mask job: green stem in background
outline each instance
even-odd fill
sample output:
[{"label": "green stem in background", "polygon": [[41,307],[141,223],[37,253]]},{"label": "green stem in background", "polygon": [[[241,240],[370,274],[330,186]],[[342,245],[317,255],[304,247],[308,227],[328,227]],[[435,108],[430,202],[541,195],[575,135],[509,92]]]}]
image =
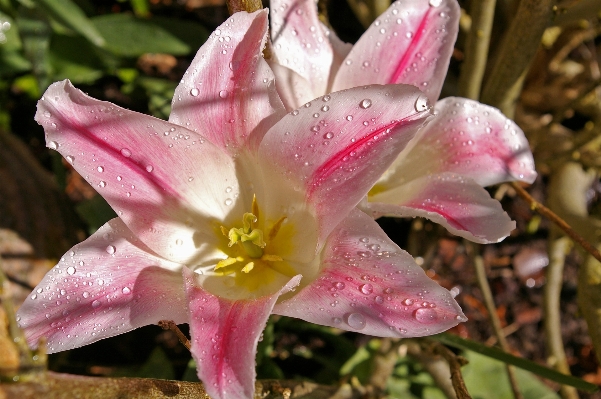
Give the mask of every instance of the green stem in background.
[{"label": "green stem in background", "polygon": [[[479,253],[476,245],[464,239],[464,244],[471,259],[475,269],[479,286],[481,290],[486,308],[496,336],[500,346],[506,352],[510,352],[509,347],[501,325],[500,320],[497,314],[496,307],[491,289],[487,279],[485,267],[483,259]],[[506,368],[513,394],[515,399],[523,399],[517,380],[513,366],[506,364]]]},{"label": "green stem in background", "polygon": [[459,92],[461,96],[475,100],[479,98],[482,82],[487,62],[491,31],[492,30],[496,0],[473,0],[470,9],[471,22],[471,28],[467,36],[465,52],[465,58],[462,64],[459,82]]},{"label": "green stem in background", "polygon": [[505,33],[503,40],[490,74],[484,86],[481,98],[482,102],[498,107],[506,116],[512,118],[515,110],[515,103],[520,93],[524,78],[531,62],[540,44],[543,33],[551,21],[557,0],[521,0],[515,16],[509,28]]},{"label": "green stem in background", "polygon": [[[568,365],[561,334],[560,303],[560,298],[563,281],[563,274],[565,258],[570,248],[570,242],[568,238],[564,236],[559,238],[553,236],[557,235],[553,233],[550,241],[549,256],[550,261],[546,271],[546,279],[544,289],[543,308],[544,306],[544,328],[548,354],[551,364],[556,370],[565,374],[570,374],[570,370]],[[578,399],[579,397],[575,388],[564,385],[561,386],[560,392],[563,399]]]}]

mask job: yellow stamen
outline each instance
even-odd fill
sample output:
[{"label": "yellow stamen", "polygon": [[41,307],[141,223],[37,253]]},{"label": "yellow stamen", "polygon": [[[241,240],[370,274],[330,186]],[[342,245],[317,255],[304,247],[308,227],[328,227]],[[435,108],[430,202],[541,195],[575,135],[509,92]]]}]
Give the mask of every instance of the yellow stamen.
[{"label": "yellow stamen", "polygon": [[242,272],[249,273],[254,267],[254,262],[249,262],[242,268]]},{"label": "yellow stamen", "polygon": [[274,262],[283,261],[283,257],[282,259],[280,256],[268,254],[264,254],[261,258],[261,260]]},{"label": "yellow stamen", "polygon": [[235,263],[244,261],[244,258],[240,257],[233,258],[229,257],[228,258],[223,260],[219,261],[215,267],[215,270],[229,266]]},{"label": "yellow stamen", "polygon": [[224,236],[228,237],[228,231],[226,227],[222,226],[220,226],[221,231]]},{"label": "yellow stamen", "polygon": [[278,233],[280,229],[282,224],[287,218],[286,216],[283,216],[273,225],[269,233],[269,239],[270,241],[273,240]]}]

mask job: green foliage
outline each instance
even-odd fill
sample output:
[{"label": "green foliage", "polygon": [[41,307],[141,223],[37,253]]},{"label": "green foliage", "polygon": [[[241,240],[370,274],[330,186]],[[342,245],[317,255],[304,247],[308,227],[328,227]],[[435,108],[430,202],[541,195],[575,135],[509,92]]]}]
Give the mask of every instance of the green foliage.
[{"label": "green foliage", "polygon": [[136,57],[146,53],[163,53],[175,55],[186,55],[196,50],[206,39],[208,35],[205,29],[199,24],[167,18],[155,17],[150,20],[140,19],[128,14],[108,14],[92,18],[94,25],[106,40],[106,48],[117,55],[125,57]]},{"label": "green foliage", "polygon": [[[474,399],[513,399],[513,393],[507,376],[506,367],[504,363],[500,361],[494,360],[489,357],[470,351],[466,351],[464,355],[470,363],[462,368],[462,373],[468,390]],[[516,369],[516,378],[524,399],[559,399],[558,395],[536,378],[533,374],[521,369]]]}]

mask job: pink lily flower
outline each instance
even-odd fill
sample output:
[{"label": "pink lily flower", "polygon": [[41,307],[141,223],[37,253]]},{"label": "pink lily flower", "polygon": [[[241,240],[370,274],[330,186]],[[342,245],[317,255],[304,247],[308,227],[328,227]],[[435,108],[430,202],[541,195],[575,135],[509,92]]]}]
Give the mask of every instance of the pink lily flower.
[{"label": "pink lily flower", "polygon": [[314,0],[271,0],[272,34],[275,57],[271,64],[276,76],[277,89],[288,109],[293,109],[315,97],[331,92],[369,84],[383,84],[402,83],[417,86],[434,105],[435,117],[422,129],[370,191],[363,208],[375,216],[424,217],[444,226],[452,233],[479,243],[497,242],[509,235],[516,225],[482,187],[512,180],[520,180],[532,183],[536,177],[532,155],[524,135],[520,128],[494,108],[465,98],[446,98],[438,101],[457,34],[460,9],[456,0],[405,0],[396,2],[374,22],[354,46],[342,42],[319,21]]},{"label": "pink lily flower", "polygon": [[430,115],[423,93],[409,85],[373,85],[325,95],[288,114],[276,92],[273,73],[261,55],[267,36],[267,11],[235,14],[215,31],[199,51],[175,92],[169,122],[153,118],[89,97],[65,81],[52,84],[39,102],[36,119],[45,129],[48,147],[59,151],[107,200],[118,215],[85,241],[73,247],[48,274],[20,308],[17,316],[30,344],[35,345],[40,337],[47,337],[49,353],[70,349],[165,319],[190,324],[191,351],[210,397],[217,399],[253,398],[256,346],[270,313],[302,318],[312,322],[373,335],[403,337],[435,334],[466,320],[450,293],[428,278],[410,256],[391,241],[372,219],[355,207]]}]

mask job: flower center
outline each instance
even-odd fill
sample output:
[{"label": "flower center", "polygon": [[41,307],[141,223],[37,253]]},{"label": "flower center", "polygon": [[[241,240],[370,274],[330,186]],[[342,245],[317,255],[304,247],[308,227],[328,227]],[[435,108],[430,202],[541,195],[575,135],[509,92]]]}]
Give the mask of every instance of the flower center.
[{"label": "flower center", "polygon": [[[238,267],[230,268],[228,267],[238,264],[244,265],[240,270],[245,273],[249,273],[255,266],[257,262],[281,262],[284,260],[279,256],[265,253],[266,244],[263,231],[255,226],[259,220],[259,209],[255,196],[252,205],[252,212],[248,212],[243,215],[241,228],[234,227],[229,230],[221,225],[221,230],[224,235],[229,238],[228,247],[239,246],[238,256],[229,257],[223,260],[219,261],[215,267],[215,271],[219,271],[228,274],[235,271]],[[282,217],[273,225],[269,232],[268,239],[270,242],[274,239],[286,217]]]}]

